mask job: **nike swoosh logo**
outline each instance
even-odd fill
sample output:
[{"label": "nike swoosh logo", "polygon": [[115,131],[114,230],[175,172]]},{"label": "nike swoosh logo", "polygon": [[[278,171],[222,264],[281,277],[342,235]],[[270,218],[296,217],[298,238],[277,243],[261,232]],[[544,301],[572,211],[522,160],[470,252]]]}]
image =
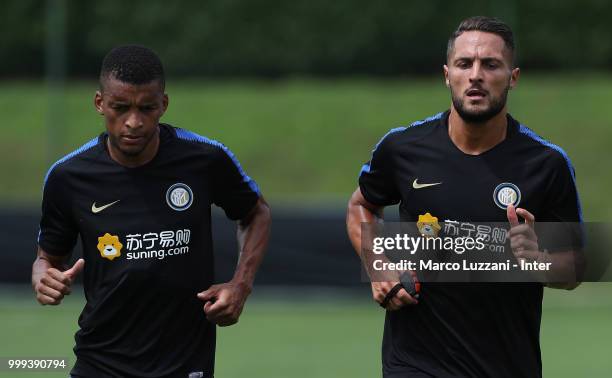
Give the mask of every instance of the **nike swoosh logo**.
[{"label": "nike swoosh logo", "polygon": [[96,214],[119,202],[121,200],[118,200],[111,203],[98,207],[96,207],[96,203],[94,202],[92,205],[91,209],[92,213]]},{"label": "nike swoosh logo", "polygon": [[435,183],[431,183],[421,184],[416,181],[419,179],[415,179],[412,185],[414,189],[419,189],[433,186],[442,184],[442,182]]}]

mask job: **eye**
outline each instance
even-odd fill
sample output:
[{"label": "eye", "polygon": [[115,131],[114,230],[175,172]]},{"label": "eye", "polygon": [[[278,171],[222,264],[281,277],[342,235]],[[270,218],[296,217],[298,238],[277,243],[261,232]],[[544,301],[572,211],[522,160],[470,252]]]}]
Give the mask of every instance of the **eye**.
[{"label": "eye", "polygon": [[148,105],[140,107],[140,110],[143,112],[149,112],[153,111],[157,109],[157,106],[155,105]]},{"label": "eye", "polygon": [[465,69],[470,67],[470,62],[465,60],[461,60],[457,62],[456,66],[460,68]]},{"label": "eye", "polygon": [[483,62],[483,66],[488,69],[496,69],[500,67],[502,63],[497,60],[484,60]]},{"label": "eye", "polygon": [[114,110],[118,112],[123,112],[127,111],[128,107],[127,105],[121,104],[112,104],[110,107]]}]

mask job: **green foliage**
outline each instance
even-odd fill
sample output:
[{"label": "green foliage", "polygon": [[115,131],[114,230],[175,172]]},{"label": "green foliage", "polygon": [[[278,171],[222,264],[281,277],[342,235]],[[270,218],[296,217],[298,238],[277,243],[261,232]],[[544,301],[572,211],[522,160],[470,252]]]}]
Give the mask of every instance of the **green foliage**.
[{"label": "green foliage", "polygon": [[[463,18],[481,14],[497,16],[505,20],[514,28],[518,44],[520,63],[526,67],[537,67],[542,69],[593,68],[609,68],[612,63],[612,31],[608,17],[612,12],[612,3],[604,0],[532,1],[481,0],[466,2],[399,0],[379,1],[357,0],[296,0],[292,1],[262,0],[103,1],[51,0],[47,4],[65,4],[66,18],[67,71],[72,76],[96,77],[102,56],[115,45],[129,43],[140,43],[154,48],[161,56],[169,73],[176,75],[236,76],[327,75],[365,74],[374,75],[397,75],[438,72],[445,59],[445,46],[449,35]],[[44,67],[46,28],[45,9],[38,0],[10,0],[4,2],[0,18],[4,28],[0,41],[5,59],[0,60],[0,72],[2,76],[42,74]]]}]

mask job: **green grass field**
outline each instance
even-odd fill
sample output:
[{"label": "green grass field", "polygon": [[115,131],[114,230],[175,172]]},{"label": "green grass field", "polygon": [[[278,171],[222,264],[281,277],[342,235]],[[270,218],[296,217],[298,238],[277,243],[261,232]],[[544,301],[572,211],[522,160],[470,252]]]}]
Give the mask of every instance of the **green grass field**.
[{"label": "green grass field", "polygon": [[[332,378],[380,376],[380,340],[382,332],[383,312],[369,299],[367,287],[361,295],[321,290],[304,293],[296,292],[292,298],[255,292],[237,325],[220,329],[218,338],[216,376],[223,378],[253,377]],[[585,284],[572,292],[546,290],[542,323],[541,340],[545,377],[609,377],[612,366],[610,355],[612,351],[612,284]],[[36,304],[27,287],[13,288],[5,287],[0,290],[0,357],[22,357],[47,356],[68,357],[73,364],[73,338],[82,304],[82,298],[74,294],[59,307],[43,307]],[[66,377],[60,373],[18,373],[0,371],[0,377]]]},{"label": "green grass field", "polygon": [[[335,199],[344,201],[356,186],[356,178],[363,161],[368,160],[371,148],[390,128],[405,125],[446,109],[450,104],[448,92],[440,78],[385,80],[360,79],[327,81],[307,80],[290,80],[274,82],[242,81],[231,82],[169,81],[170,108],[162,121],[192,130],[223,142],[234,151],[249,174],[256,178],[271,204],[284,202],[296,207],[308,200]],[[611,161],[612,120],[608,107],[612,97],[612,75],[581,75],[531,76],[525,74],[517,89],[510,93],[510,108],[515,117],[545,137],[562,146],[570,155],[576,168],[579,188],[587,220],[607,220],[612,214],[612,209],[606,195],[612,181],[605,163]],[[3,116],[3,137],[0,141],[0,173],[3,177],[0,196],[5,203],[38,204],[43,176],[51,162],[81,145],[103,130],[102,118],[94,112],[92,104],[96,83],[69,83],[62,94],[53,92],[51,101],[46,86],[37,82],[1,82],[0,87],[0,112]],[[54,113],[49,112],[49,104],[60,104]]]}]

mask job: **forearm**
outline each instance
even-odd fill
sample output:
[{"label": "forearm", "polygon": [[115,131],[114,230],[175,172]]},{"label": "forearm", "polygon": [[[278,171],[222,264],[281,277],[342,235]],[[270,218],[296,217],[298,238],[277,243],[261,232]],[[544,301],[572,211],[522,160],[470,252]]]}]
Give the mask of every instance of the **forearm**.
[{"label": "forearm", "polygon": [[[585,270],[585,257],[582,251],[576,250],[557,251],[549,254],[546,250],[542,251],[538,243],[538,237],[535,232],[535,216],[526,210],[509,205],[507,209],[507,216],[511,226],[509,233],[511,246],[513,254],[521,263],[523,269],[530,271],[534,280],[553,288],[573,289],[579,285]],[[525,223],[519,223],[518,216],[525,219]]]},{"label": "forearm", "polygon": [[247,217],[239,222],[238,227],[237,235],[239,247],[239,260],[232,281],[237,284],[243,286],[250,291],[254,281],[256,273],[263,259],[269,240],[271,220],[271,215],[269,206],[261,197],[255,207]]},{"label": "forearm", "polygon": [[358,187],[349,201],[347,212],[347,231],[351,242],[355,251],[361,260],[366,273],[372,282],[389,281],[395,281],[397,277],[394,273],[383,271],[376,271],[372,266],[377,259],[383,262],[388,262],[387,257],[383,254],[374,254],[372,250],[373,240],[377,236],[378,232],[377,226],[383,223],[384,219],[383,207],[377,206],[368,202],[363,196]]},{"label": "forearm", "polygon": [[33,264],[32,269],[32,274],[31,279],[33,287],[37,284],[49,268],[55,268],[61,271],[67,269],[66,263],[68,258],[50,255],[45,252],[38,246],[37,256]]},{"label": "forearm", "polygon": [[519,260],[525,260],[520,264],[524,264],[529,270],[534,280],[540,282],[549,287],[554,288],[571,290],[579,285],[583,275],[585,266],[583,256],[581,252],[569,251],[562,251],[551,253],[544,251],[518,251],[514,253]]},{"label": "forearm", "polygon": [[383,222],[384,211],[384,207],[375,205],[367,201],[361,192],[361,188],[357,188],[348,202],[346,223],[348,236],[353,246],[363,265],[365,271],[371,284],[373,299],[378,303],[384,306],[388,310],[396,310],[408,304],[415,304],[418,302],[413,298],[404,290],[397,292],[390,298],[387,297],[392,289],[400,280],[398,271],[377,271],[373,265],[374,260],[388,261],[387,257],[383,254],[374,254],[372,248],[374,237],[378,234],[377,226]]},{"label": "forearm", "polygon": [[362,251],[362,223],[373,224],[383,222],[383,215],[382,208],[377,208],[367,205],[364,200],[359,188],[358,188],[352,196],[348,203],[346,223],[347,227],[347,232],[352,245],[357,254],[361,257]]},{"label": "forearm", "polygon": [[571,290],[579,286],[583,271],[585,267],[582,253],[573,251],[566,251],[562,252],[550,253],[543,252],[542,254],[544,262],[550,262],[551,269],[546,273],[546,286],[551,288]]}]

